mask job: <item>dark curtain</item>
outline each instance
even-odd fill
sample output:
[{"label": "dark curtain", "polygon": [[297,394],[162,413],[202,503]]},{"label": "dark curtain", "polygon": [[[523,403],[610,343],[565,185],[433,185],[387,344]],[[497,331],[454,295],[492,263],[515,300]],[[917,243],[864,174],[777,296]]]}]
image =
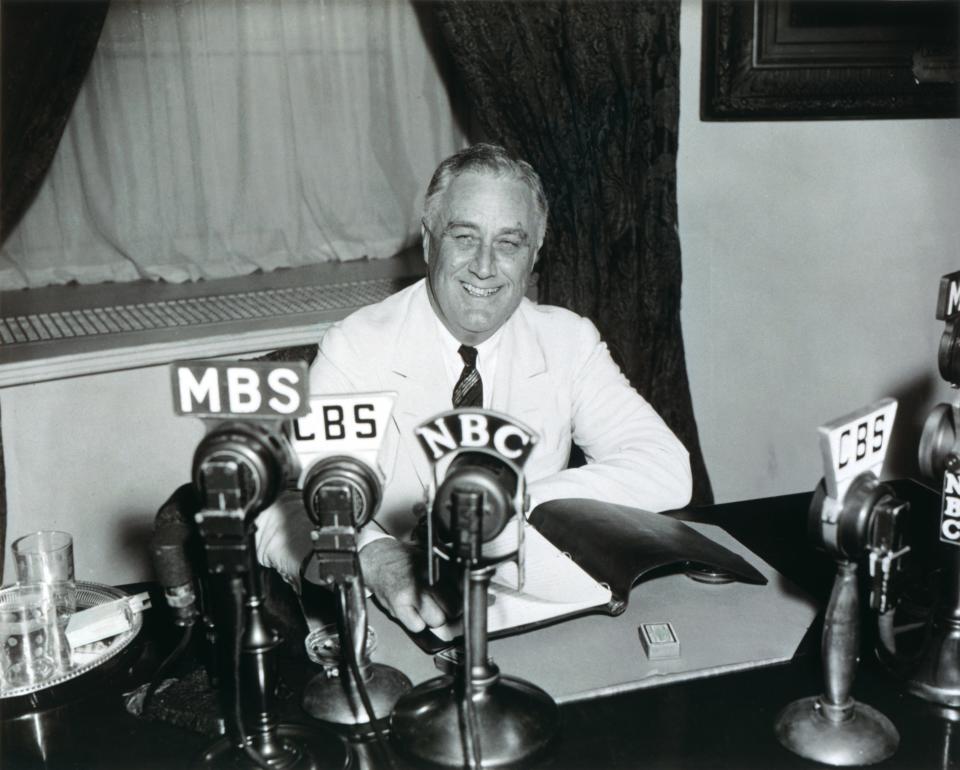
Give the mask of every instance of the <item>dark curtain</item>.
[{"label": "dark curtain", "polygon": [[[14,228],[33,200],[50,166],[81,84],[87,72],[109,5],[109,0],[62,2],[45,2],[41,0],[3,0],[0,4],[0,132],[0,246]],[[7,512],[2,441],[0,436],[0,576],[4,566]]]},{"label": "dark curtain", "polygon": [[3,456],[2,436],[0,436],[0,583],[4,572],[6,545],[7,511],[5,489],[5,466]]},{"label": "dark curtain", "polygon": [[680,319],[681,265],[677,226],[676,167],[679,102],[679,3],[660,0],[562,2],[453,2],[425,5],[437,15],[447,50],[466,89],[474,138],[498,142],[530,162],[541,174],[551,206],[550,228],[540,256],[540,300],[568,308],[593,319],[632,384],[650,401],[690,451],[694,475],[694,504],[710,504],[714,498],[700,447],[689,389]]},{"label": "dark curtain", "polygon": [[0,64],[2,75],[2,133],[0,145],[0,245],[5,240],[28,208],[49,168],[96,46],[109,5],[109,0],[78,0],[62,2],[47,2],[43,0],[2,0],[0,26],[2,33]]}]

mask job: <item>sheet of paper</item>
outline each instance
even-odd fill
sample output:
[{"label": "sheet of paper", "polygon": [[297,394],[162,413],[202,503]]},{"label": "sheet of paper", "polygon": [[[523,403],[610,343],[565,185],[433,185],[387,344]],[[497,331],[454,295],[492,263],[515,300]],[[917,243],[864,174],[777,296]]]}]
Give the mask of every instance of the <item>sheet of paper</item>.
[{"label": "sheet of paper", "polygon": [[[595,580],[531,526],[525,524],[524,539],[524,579],[522,590],[517,590],[517,564],[510,561],[499,566],[491,582],[490,601],[488,608],[488,631],[492,633],[502,630],[536,623],[606,604],[611,598],[610,589]],[[459,621],[433,630],[437,637],[448,642],[462,633],[462,625]],[[511,529],[516,543],[516,529]]]}]

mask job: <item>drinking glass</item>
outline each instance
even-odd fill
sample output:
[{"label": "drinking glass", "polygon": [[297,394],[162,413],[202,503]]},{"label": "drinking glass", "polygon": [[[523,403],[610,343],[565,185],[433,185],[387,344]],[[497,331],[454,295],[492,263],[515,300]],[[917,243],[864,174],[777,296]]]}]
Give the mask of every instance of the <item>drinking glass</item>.
[{"label": "drinking glass", "polygon": [[0,676],[7,687],[14,688],[41,683],[54,675],[59,669],[55,644],[58,633],[55,605],[50,585],[33,582],[0,589]]},{"label": "drinking glass", "polygon": [[55,530],[43,530],[26,535],[13,542],[12,548],[15,559],[18,582],[24,583],[33,582],[74,582],[73,540],[69,533]]},{"label": "drinking glass", "polygon": [[77,598],[74,574],[73,541],[70,533],[53,530],[43,530],[26,535],[13,542],[12,549],[15,560],[18,583],[25,584],[41,582],[49,585],[54,599],[58,632],[52,641],[57,665],[60,670],[66,670],[71,666],[70,646],[66,638],[65,631],[70,618],[77,609]]}]

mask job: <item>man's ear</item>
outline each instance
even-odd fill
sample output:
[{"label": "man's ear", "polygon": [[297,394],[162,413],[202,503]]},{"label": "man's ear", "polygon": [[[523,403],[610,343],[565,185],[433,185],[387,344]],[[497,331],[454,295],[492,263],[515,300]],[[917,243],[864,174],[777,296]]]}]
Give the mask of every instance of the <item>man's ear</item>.
[{"label": "man's ear", "polygon": [[530,272],[532,273],[536,265],[539,260],[540,252],[540,246],[542,246],[542,240],[541,243],[537,248],[534,253],[534,257],[530,265]]},{"label": "man's ear", "polygon": [[431,243],[431,235],[424,222],[421,219],[421,239],[423,255],[425,263],[429,264],[430,249]]},{"label": "man's ear", "polygon": [[539,233],[539,237],[535,252],[533,261],[531,267],[531,272],[533,267],[539,261],[540,251],[544,243],[546,232],[546,228],[544,225]]}]

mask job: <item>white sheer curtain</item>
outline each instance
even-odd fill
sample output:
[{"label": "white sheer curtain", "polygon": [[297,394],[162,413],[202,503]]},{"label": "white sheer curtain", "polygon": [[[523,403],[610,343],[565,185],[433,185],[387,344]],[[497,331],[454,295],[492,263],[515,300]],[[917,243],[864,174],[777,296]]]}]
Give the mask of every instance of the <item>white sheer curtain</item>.
[{"label": "white sheer curtain", "polygon": [[92,283],[147,278],[180,281],[229,276],[331,260],[389,257],[417,238],[422,193],[436,163],[463,143],[442,83],[409,0],[114,0],[95,56],[50,171],[37,198],[0,253],[0,290],[70,282]]}]

